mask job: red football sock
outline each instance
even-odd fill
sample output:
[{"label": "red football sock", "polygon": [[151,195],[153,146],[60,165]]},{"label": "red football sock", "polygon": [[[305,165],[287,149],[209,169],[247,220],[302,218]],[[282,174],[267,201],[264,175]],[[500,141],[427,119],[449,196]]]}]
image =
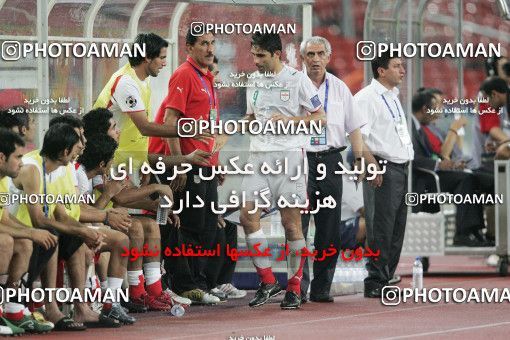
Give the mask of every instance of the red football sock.
[{"label": "red football sock", "polygon": [[152,284],[146,286],[146,290],[149,295],[155,297],[159,297],[162,293],[163,292],[162,287],[161,279],[160,279]]},{"label": "red football sock", "polygon": [[276,282],[276,279],[272,271],[272,269],[271,267],[265,268],[261,268],[255,267],[260,279],[262,283],[267,284],[272,284]]},{"label": "red football sock", "polygon": [[139,275],[139,281],[137,285],[129,285],[129,295],[134,298],[137,298],[146,294],[144,283],[145,282],[143,274],[141,275]]},{"label": "red football sock", "polygon": [[301,294],[301,282],[303,274],[303,270],[305,259],[304,257],[301,257],[298,270],[297,271],[288,281],[287,286],[287,291],[291,291],[299,295]]},{"label": "red football sock", "polygon": [[22,309],[21,311],[14,313],[5,313],[5,317],[10,320],[17,321],[21,320],[24,316],[24,313]]}]

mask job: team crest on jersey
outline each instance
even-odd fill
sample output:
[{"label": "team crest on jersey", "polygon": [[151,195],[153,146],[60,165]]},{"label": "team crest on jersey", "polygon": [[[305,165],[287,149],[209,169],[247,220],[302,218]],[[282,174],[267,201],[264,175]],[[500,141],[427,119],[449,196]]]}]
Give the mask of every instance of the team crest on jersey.
[{"label": "team crest on jersey", "polygon": [[136,106],[137,102],[137,100],[132,96],[128,96],[126,99],[126,103],[130,108],[134,108]]},{"label": "team crest on jersey", "polygon": [[284,102],[285,102],[289,101],[290,97],[290,90],[281,90],[280,93],[280,99]]}]

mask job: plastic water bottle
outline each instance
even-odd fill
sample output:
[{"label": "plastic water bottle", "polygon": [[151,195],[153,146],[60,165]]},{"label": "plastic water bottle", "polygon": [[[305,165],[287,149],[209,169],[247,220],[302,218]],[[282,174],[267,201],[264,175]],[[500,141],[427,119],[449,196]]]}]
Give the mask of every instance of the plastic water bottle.
[{"label": "plastic water bottle", "polygon": [[416,258],[413,265],[413,267],[412,288],[415,289],[419,289],[419,290],[423,289],[423,266],[421,261],[421,257],[416,257]]},{"label": "plastic water bottle", "polygon": [[179,304],[174,304],[176,305],[173,305],[170,311],[170,313],[174,316],[178,317],[182,317],[185,313],[185,310],[183,306]]},{"label": "plastic water bottle", "polygon": [[162,197],[160,197],[159,204],[157,211],[157,214],[156,219],[158,224],[161,225],[166,225],[167,223],[167,219],[169,211],[170,208],[163,208],[162,205],[166,203],[166,200]]}]

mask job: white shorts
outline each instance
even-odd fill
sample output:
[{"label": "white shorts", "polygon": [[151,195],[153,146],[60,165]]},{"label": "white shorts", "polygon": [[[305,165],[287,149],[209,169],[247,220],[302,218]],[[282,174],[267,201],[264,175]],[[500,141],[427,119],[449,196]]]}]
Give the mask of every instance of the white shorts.
[{"label": "white shorts", "polygon": [[[283,151],[261,152],[251,152],[247,162],[253,165],[254,175],[244,175],[241,188],[245,193],[247,202],[253,202],[257,199],[262,202],[258,193],[265,190],[269,189],[270,193],[269,197],[273,206],[281,196],[291,203],[296,202],[300,204],[305,204],[307,197],[307,177],[304,173],[308,167],[305,150],[298,151]],[[282,170],[280,174],[264,174],[261,170],[265,162],[272,169],[277,170],[279,164]]]}]

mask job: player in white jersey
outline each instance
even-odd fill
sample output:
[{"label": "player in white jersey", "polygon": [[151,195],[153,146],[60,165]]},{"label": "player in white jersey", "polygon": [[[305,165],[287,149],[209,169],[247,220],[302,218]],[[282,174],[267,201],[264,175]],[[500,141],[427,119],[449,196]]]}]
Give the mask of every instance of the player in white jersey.
[{"label": "player in white jersey", "polygon": [[[258,70],[251,78],[257,83],[255,87],[249,87],[247,94],[247,120],[259,120],[263,125],[270,120],[280,123],[303,124],[309,126],[311,121],[325,123],[325,114],[316,90],[308,77],[303,73],[283,64],[281,60],[282,46],[279,34],[253,34],[251,45],[251,52]],[[278,201],[283,198],[292,203],[296,202],[303,203],[306,198],[306,184],[304,175],[294,179],[290,179],[296,174],[298,165],[302,167],[306,161],[303,148],[307,140],[306,135],[265,134],[267,135],[253,135],[251,139],[249,160],[256,174],[244,178],[242,186],[246,192],[247,201],[241,210],[241,223],[244,228],[248,247],[253,250],[258,242],[262,251],[269,245],[260,225],[261,209],[256,205],[257,195],[264,189],[269,188],[273,201]],[[300,253],[306,244],[302,233],[300,209],[295,207],[279,208],[290,251],[287,256],[288,276],[287,292],[280,306],[284,309],[300,308],[300,284],[302,275],[303,261]],[[251,257],[261,280],[261,284],[254,298],[249,304],[252,307],[260,306],[282,290],[272,272],[271,263],[267,257]],[[289,172],[278,176],[265,176],[258,171],[263,162],[274,166],[277,161],[287,164]]]}]

